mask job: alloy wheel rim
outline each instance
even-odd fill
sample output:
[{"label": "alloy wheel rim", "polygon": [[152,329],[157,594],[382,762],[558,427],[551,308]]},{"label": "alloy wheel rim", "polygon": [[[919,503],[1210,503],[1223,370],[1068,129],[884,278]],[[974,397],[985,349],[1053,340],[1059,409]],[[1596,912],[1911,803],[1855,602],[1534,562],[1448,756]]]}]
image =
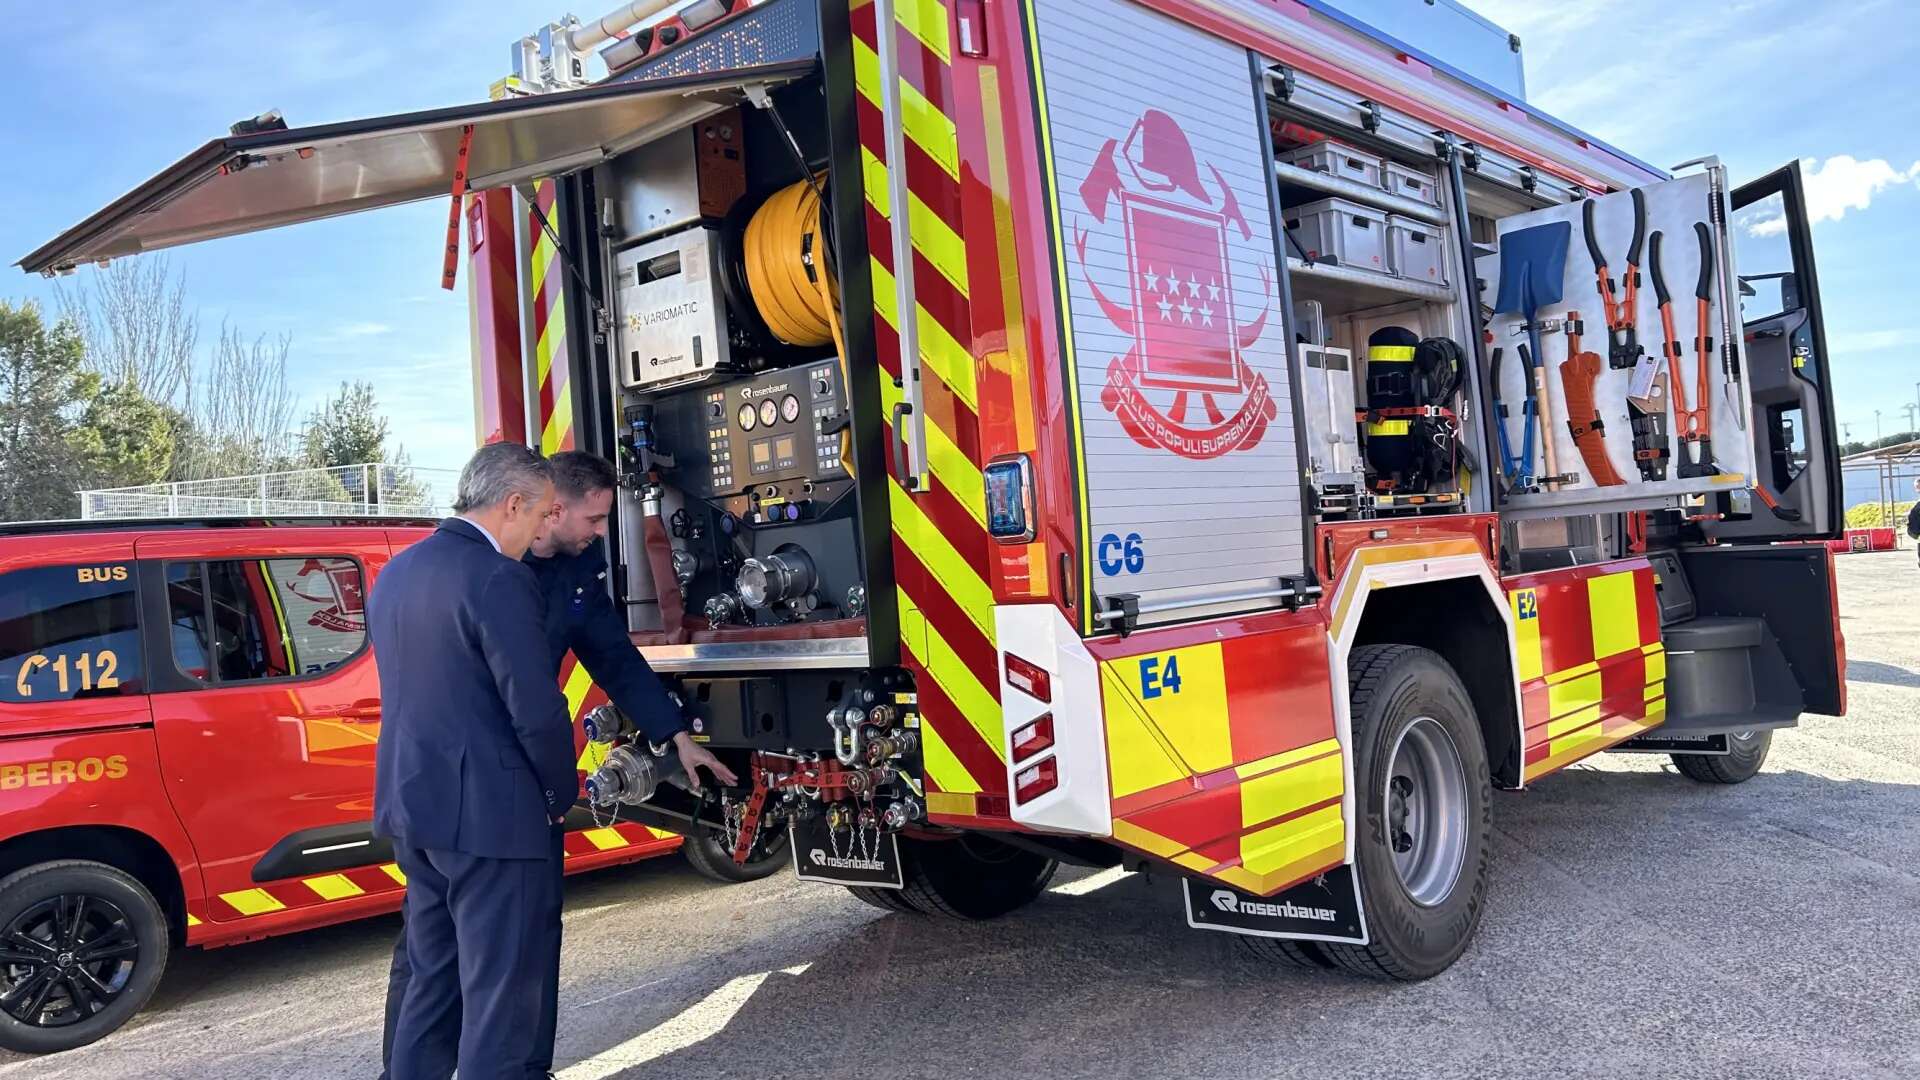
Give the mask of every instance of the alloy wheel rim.
[{"label": "alloy wheel rim", "polygon": [[35,902],[13,918],[0,933],[0,1010],[18,1021],[40,1028],[62,1028],[92,1018],[116,1002],[129,986],[140,948],[131,920],[119,906],[101,896],[81,893],[64,893]]}]

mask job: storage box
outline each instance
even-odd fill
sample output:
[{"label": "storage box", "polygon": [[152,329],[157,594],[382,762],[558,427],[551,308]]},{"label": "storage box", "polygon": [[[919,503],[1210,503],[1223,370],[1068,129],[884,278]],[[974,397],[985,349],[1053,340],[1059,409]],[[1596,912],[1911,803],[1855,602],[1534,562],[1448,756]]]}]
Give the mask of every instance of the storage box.
[{"label": "storage box", "polygon": [[1383,164],[1383,188],[1390,193],[1434,206],[1440,206],[1436,180],[1434,174],[1389,161]]},{"label": "storage box", "polygon": [[1396,215],[1388,215],[1386,221],[1387,248],[1389,269],[1397,276],[1411,280],[1443,285],[1447,283],[1445,249],[1446,228]]},{"label": "storage box", "polygon": [[1277,160],[1301,168],[1329,174],[1377,188],[1383,185],[1383,159],[1329,140],[1278,153]]},{"label": "storage box", "polygon": [[1297,257],[1303,249],[1309,261],[1324,261],[1351,268],[1390,273],[1386,255],[1387,215],[1375,209],[1342,199],[1330,198],[1302,205],[1288,212],[1286,222],[1288,233],[1298,248],[1290,248],[1289,254]]}]

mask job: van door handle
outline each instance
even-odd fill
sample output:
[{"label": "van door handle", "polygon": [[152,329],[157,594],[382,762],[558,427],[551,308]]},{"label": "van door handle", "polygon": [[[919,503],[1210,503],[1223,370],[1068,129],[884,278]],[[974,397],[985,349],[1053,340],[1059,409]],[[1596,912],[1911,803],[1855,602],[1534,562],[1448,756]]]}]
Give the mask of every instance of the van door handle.
[{"label": "van door handle", "polygon": [[892,410],[892,418],[894,459],[897,470],[895,476],[903,488],[910,493],[914,490],[912,463],[910,459],[906,428],[907,418],[912,412],[912,403],[903,400],[895,404]]},{"label": "van door handle", "polygon": [[363,699],[339,710],[335,715],[341,718],[359,720],[378,720],[381,715],[381,707],[379,699]]}]

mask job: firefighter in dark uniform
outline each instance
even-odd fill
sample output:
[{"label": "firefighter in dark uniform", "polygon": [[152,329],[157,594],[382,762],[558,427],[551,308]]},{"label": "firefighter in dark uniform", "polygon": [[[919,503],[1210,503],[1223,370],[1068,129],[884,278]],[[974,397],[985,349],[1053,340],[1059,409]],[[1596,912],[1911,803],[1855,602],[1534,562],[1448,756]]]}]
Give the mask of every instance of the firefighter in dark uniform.
[{"label": "firefighter in dark uniform", "polygon": [[[726,785],[738,782],[734,774],[687,735],[677,707],[628,636],[627,623],[613,605],[607,585],[608,566],[603,545],[618,479],[611,465],[602,459],[581,451],[565,451],[551,458],[556,504],[545,528],[536,535],[523,561],[535,574],[543,602],[548,660],[556,679],[566,653],[571,651],[601,689],[653,744],[673,743],[692,786],[698,791],[698,766],[705,766]],[[556,918],[552,937],[538,944],[543,976],[537,1044],[541,1051],[528,1070],[534,1078],[550,1074],[555,1037],[560,941]],[[382,1052],[384,1078],[391,1063],[394,1026],[412,973],[403,935],[394,952],[388,990]],[[552,830],[552,873],[562,875],[564,827]]]},{"label": "firefighter in dark uniform", "polygon": [[[1916,501],[1909,511],[1905,525],[1908,536],[1920,541],[1920,478],[1916,478],[1915,483]],[[1920,550],[1919,544],[1916,550]]]}]

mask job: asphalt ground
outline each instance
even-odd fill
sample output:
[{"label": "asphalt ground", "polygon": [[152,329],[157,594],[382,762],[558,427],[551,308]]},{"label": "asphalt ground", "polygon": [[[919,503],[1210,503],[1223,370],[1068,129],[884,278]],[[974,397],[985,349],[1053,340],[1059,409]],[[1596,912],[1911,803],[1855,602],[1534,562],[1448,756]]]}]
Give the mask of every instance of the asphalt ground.
[{"label": "asphalt ground", "polygon": [[[706,883],[673,856],[570,881],[558,1050],[566,1080],[618,1077],[1315,1077],[1920,1077],[1920,575],[1912,551],[1840,557],[1842,616],[1850,657],[1850,716],[1811,719],[1777,737],[1765,773],[1740,787],[1707,787],[1680,777],[1662,756],[1604,755],[1519,794],[1496,793],[1495,878],[1477,941],[1453,969],[1422,985],[1390,985],[1278,968],[1250,956],[1230,936],[1187,930],[1170,883],[1114,873],[1064,872],[1044,899],[998,923],[959,925],[879,912],[834,889],[776,879],[727,889]],[[46,1080],[110,1077],[372,1077],[377,1071],[384,974],[398,919],[381,918],[238,947],[180,954],[146,1013],[103,1042],[50,1059],[0,1056],[0,1075]]]}]

